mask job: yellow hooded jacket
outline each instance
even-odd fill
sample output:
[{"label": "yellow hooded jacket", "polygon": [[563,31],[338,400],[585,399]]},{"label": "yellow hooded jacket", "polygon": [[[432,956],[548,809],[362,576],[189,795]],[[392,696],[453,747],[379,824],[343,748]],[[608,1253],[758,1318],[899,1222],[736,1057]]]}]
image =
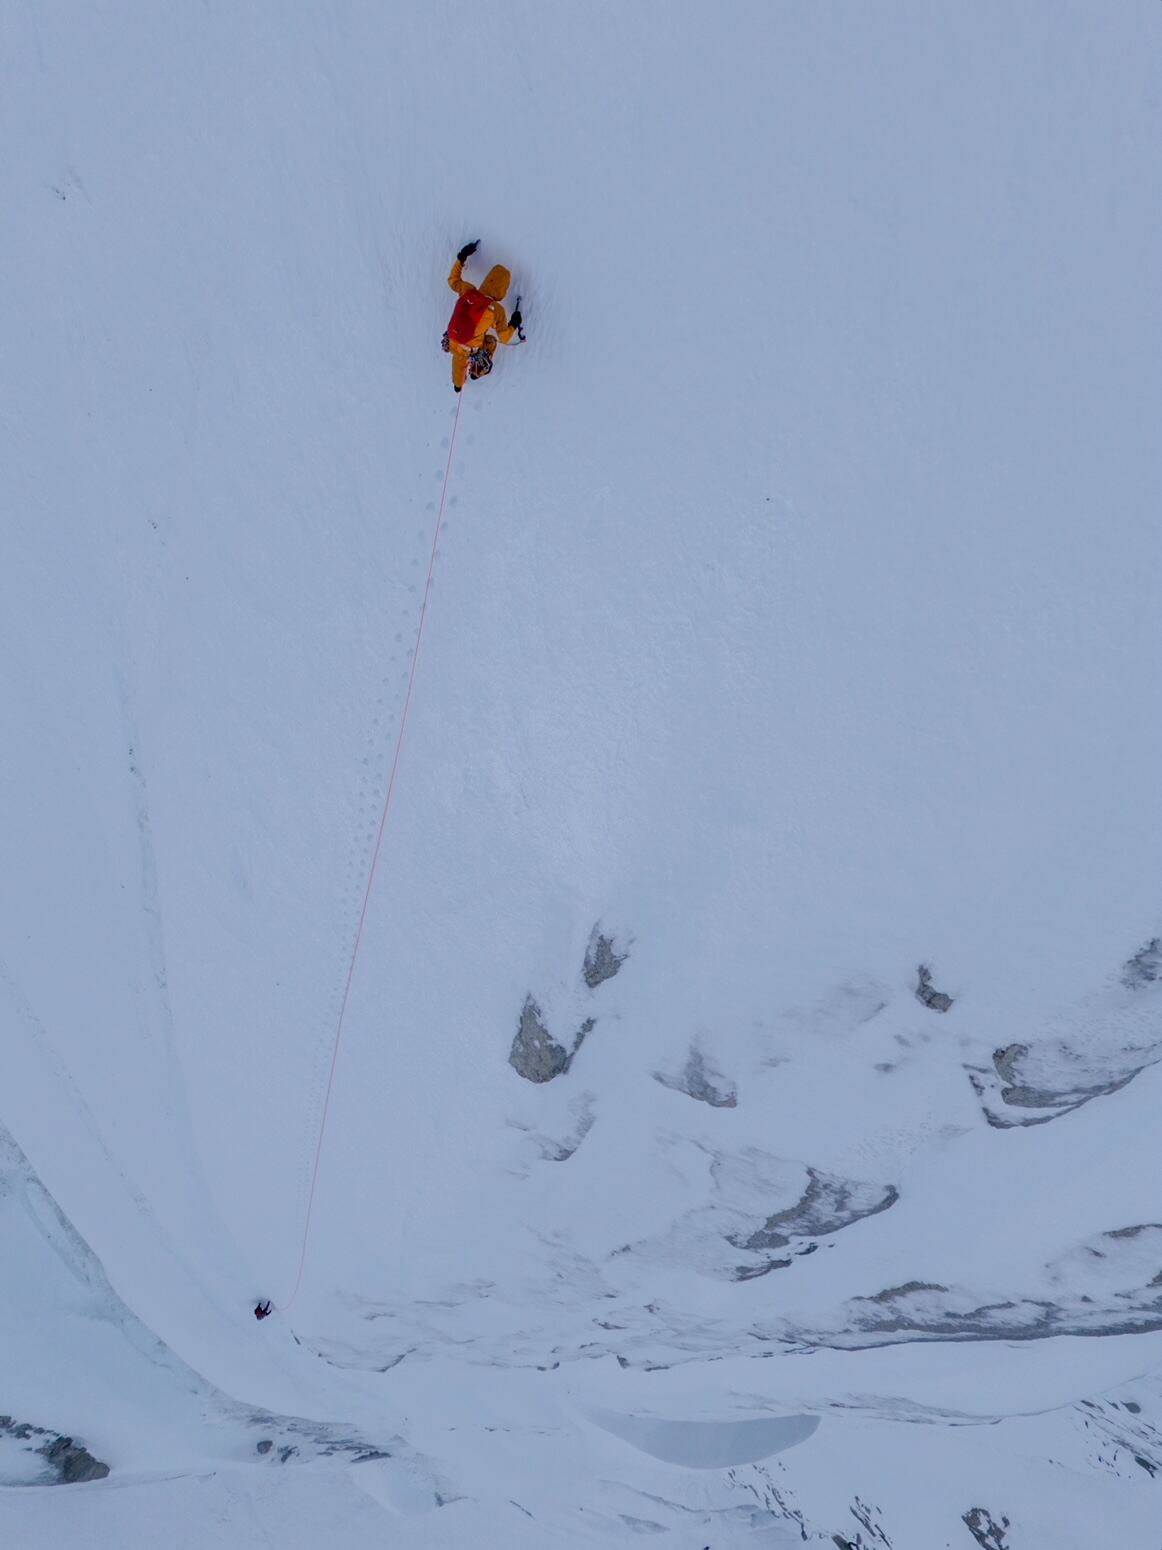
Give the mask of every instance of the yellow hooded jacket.
[{"label": "yellow hooded jacket", "polygon": [[482,345],[489,332],[495,330],[501,343],[510,344],[516,331],[508,322],[506,310],[501,303],[507,292],[511,278],[509,270],[501,265],[493,266],[480,286],[476,287],[462,277],[463,264],[457,259],[453,264],[448,281],[450,287],[459,297],[474,289],[490,299],[491,305],[484,314],[474,339],[464,347],[451,343],[451,349],[454,355],[461,352],[468,354]]}]

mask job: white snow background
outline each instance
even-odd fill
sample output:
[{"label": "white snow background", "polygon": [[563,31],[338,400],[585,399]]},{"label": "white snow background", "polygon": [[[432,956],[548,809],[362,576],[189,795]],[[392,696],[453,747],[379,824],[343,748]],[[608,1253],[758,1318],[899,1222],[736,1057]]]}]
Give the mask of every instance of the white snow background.
[{"label": "white snow background", "polygon": [[[13,0],[0,20],[0,652],[0,1416],[82,1440],[110,1476],[47,1490],[43,1455],[0,1434],[0,1543],[16,1550],[617,1545],[846,1545],[861,1550],[1157,1550],[1162,1544],[1162,976],[1161,547],[1162,6],[1054,0],[428,4]],[[469,276],[509,264],[529,336],[463,395],[410,718],[339,1049],[300,1295],[260,1326],[252,1302],[291,1297],[343,991],[396,742],[457,409],[440,343],[455,248],[478,236]],[[596,1020],[567,1072],[535,1086],[508,1062],[527,996],[559,1044]],[[627,958],[592,990],[581,969],[595,926]],[[943,1016],[914,997],[920,963],[954,1003]]]}]

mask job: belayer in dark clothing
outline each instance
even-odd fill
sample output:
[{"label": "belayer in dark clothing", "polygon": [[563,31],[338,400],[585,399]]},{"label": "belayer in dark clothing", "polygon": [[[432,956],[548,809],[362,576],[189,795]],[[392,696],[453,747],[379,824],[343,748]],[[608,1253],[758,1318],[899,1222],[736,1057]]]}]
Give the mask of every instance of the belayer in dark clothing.
[{"label": "belayer in dark clothing", "polygon": [[254,1317],[260,1321],[269,1316],[273,1311],[272,1303],[268,1300],[257,1302],[254,1308]]},{"label": "belayer in dark clothing", "polygon": [[509,318],[502,304],[511,280],[510,271],[502,265],[494,265],[478,288],[462,277],[463,265],[479,245],[474,240],[461,248],[452,267],[448,283],[459,298],[442,341],[444,350],[452,355],[452,374],[454,390],[460,392],[467,377],[476,380],[492,371],[492,359],[498,343],[511,344],[515,338],[522,339],[520,305]]}]

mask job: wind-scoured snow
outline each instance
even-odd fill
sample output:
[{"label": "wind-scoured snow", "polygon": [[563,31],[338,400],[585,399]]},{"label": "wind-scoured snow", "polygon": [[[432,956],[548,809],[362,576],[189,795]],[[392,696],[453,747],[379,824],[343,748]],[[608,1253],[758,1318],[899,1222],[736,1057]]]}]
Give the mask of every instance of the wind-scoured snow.
[{"label": "wind-scoured snow", "polygon": [[[18,1546],[373,1545],[818,1544],[861,1550],[1145,1550],[1162,1491],[1162,1204],[1156,1119],[1162,1078],[1162,745],[1158,536],[1162,207],[1156,177],[1162,8],[1048,4],[617,4],[122,6],[22,0],[0,31],[4,552],[0,589],[3,863],[0,878],[0,1539]],[[479,237],[469,276],[509,265],[529,336],[456,402],[440,345],[454,251]],[[111,1473],[60,1487],[45,1449],[66,1437]],[[412,668],[415,685],[374,886],[363,903]],[[447,494],[419,664],[412,661],[444,482]],[[314,1180],[339,1016],[363,920]]]}]

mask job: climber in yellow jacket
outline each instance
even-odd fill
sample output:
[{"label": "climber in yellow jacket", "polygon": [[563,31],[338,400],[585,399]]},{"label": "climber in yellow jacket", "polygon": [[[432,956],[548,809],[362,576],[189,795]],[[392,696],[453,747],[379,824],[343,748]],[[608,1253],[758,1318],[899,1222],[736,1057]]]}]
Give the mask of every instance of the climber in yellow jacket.
[{"label": "climber in yellow jacket", "polygon": [[510,271],[502,265],[494,265],[478,288],[462,277],[463,265],[479,246],[474,240],[461,248],[451,269],[448,284],[459,298],[443,339],[443,348],[452,355],[452,375],[454,390],[460,392],[467,376],[475,380],[490,373],[497,343],[509,344],[520,337],[521,315],[518,307],[509,319],[502,304],[511,280]]}]

